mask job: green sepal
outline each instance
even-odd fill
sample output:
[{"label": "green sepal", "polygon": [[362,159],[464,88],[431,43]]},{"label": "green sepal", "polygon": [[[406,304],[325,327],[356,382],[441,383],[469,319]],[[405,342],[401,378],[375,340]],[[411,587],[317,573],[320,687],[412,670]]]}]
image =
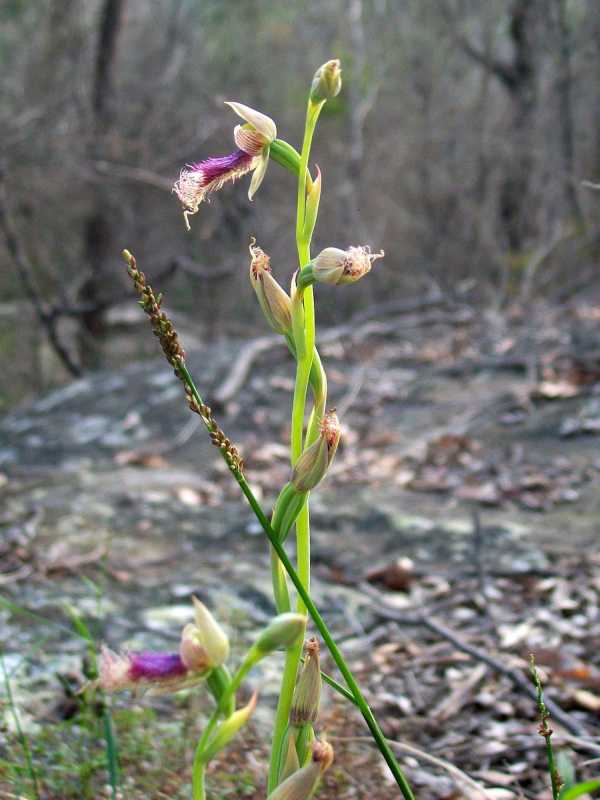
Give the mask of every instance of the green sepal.
[{"label": "green sepal", "polygon": [[306,500],[307,492],[298,492],[292,484],[288,483],[284,487],[280,493],[274,508],[272,518],[272,526],[278,535],[281,542],[285,541],[303,506]]},{"label": "green sepal", "polygon": [[[279,139],[275,139],[270,145],[270,158],[296,176],[299,176],[301,159],[300,154],[286,141]],[[313,182],[308,169],[306,171],[306,187],[307,193],[311,191]]]},{"label": "green sepal", "polygon": [[297,277],[297,285],[299,290],[303,290],[316,282],[313,265],[312,264],[308,264],[301,269]]},{"label": "green sepal", "polygon": [[282,741],[279,762],[277,784],[281,783],[300,768],[296,745],[296,731],[288,725]]},{"label": "green sepal", "polygon": [[321,173],[317,165],[316,169],[317,175],[310,188],[307,184],[306,191],[305,215],[304,222],[304,237],[307,242],[311,241],[318,215],[321,192]]},{"label": "green sepal", "polygon": [[301,726],[293,726],[292,730],[296,731],[296,750],[300,766],[304,766],[309,760],[311,756],[311,752],[310,745],[315,738],[314,728],[310,722]]}]

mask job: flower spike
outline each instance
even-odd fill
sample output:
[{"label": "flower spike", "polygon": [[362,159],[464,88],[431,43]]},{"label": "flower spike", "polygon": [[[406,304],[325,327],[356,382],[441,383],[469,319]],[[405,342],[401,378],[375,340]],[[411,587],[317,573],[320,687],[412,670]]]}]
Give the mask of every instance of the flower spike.
[{"label": "flower spike", "polygon": [[188,216],[197,213],[200,204],[211,192],[219,190],[225,183],[234,181],[250,171],[254,171],[249,191],[249,199],[251,200],[262,182],[268,165],[270,145],[278,135],[274,121],[262,113],[236,102],[227,102],[231,109],[245,120],[245,124],[236,126],[234,130],[234,139],[237,149],[229,155],[210,158],[199,162],[186,165],[181,171],[180,176],[173,186],[173,190],[182,204],[186,228],[190,229]]}]

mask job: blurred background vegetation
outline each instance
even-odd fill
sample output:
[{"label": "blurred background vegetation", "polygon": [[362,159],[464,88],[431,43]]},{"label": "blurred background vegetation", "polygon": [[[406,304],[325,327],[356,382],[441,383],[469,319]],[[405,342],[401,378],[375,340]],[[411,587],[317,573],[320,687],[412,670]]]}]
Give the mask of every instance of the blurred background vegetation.
[{"label": "blurred background vegetation", "polygon": [[112,366],[156,352],[130,294],[119,253],[124,246],[133,250],[152,281],[166,292],[175,317],[189,321],[203,340],[232,335],[258,335],[266,332],[247,282],[247,245],[251,234],[271,256],[275,274],[286,284],[295,265],[293,226],[295,199],[293,179],[273,163],[254,203],[247,202],[246,186],[227,187],[199,212],[187,234],[171,186],[184,163],[231,151],[234,117],[222,102],[233,98],[259,109],[276,119],[280,136],[299,147],[307,88],[315,68],[332,56],[343,60],[344,91],[328,105],[318,132],[313,159],[324,171],[324,194],[315,246],[369,244],[387,253],[370,280],[320,306],[321,321],[332,324],[371,304],[443,294],[502,311],[539,297],[560,303],[592,283],[600,243],[598,196],[580,183],[600,177],[600,18],[597,0],[295,0],[4,0],[0,7],[0,69],[3,101],[0,110],[0,396],[3,409],[95,367]]}]

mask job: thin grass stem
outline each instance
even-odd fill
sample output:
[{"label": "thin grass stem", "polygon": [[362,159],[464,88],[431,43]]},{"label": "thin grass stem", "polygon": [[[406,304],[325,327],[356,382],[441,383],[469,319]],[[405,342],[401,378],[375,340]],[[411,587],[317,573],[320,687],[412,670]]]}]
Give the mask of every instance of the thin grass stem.
[{"label": "thin grass stem", "polygon": [[557,768],[551,739],[553,732],[549,725],[549,720],[550,716],[544,700],[543,688],[539,674],[536,668],[534,655],[530,654],[530,673],[536,689],[537,695],[537,706],[540,717],[539,733],[545,740],[545,744],[549,775],[550,775],[552,794],[553,800],[558,800],[562,783],[562,780]]},{"label": "thin grass stem", "polygon": [[14,701],[9,677],[7,672],[3,654],[0,652],[0,666],[2,670],[8,704],[13,720],[18,739],[22,750],[26,765],[28,775],[30,779],[35,800],[41,800],[40,789],[37,774],[34,767],[31,751],[27,737],[24,733]]}]

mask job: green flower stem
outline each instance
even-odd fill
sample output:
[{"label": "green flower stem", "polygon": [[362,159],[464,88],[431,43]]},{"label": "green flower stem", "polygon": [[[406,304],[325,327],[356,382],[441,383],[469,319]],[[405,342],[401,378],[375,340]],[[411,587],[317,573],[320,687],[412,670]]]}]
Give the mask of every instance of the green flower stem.
[{"label": "green flower stem", "polygon": [[[296,176],[299,176],[301,156],[290,144],[283,140],[279,139],[275,139],[270,146],[270,158]],[[306,168],[306,186],[309,191],[312,186],[312,178]]]},{"label": "green flower stem", "polygon": [[203,758],[204,750],[221,716],[227,716],[235,711],[235,693],[257,660],[255,648],[250,648],[245,658],[229,684],[223,693],[204,731],[197,744],[192,767],[192,782],[193,800],[205,800],[205,793],[204,776],[206,764]]},{"label": "green flower stem", "polygon": [[[315,405],[309,422],[307,438],[307,444],[313,443],[318,433],[318,424],[324,413],[327,394],[327,379],[316,346],[313,351],[313,358],[310,372],[309,381],[312,391]],[[271,548],[270,555],[273,593],[278,613],[282,613],[291,609],[291,605],[285,572],[274,550]],[[278,519],[272,517],[273,526],[280,536],[281,541],[285,541],[289,529],[286,523],[283,531]],[[293,339],[290,335],[285,337],[290,351],[295,359],[296,351]]]},{"label": "green flower stem", "polygon": [[[291,451],[292,467],[302,454],[306,395],[312,367],[315,344],[314,304],[312,286],[303,291],[304,311],[304,324],[303,339],[295,338],[294,343],[297,359],[297,366],[292,409]],[[269,794],[277,786],[281,749],[285,734],[303,645],[301,641],[297,646],[289,651],[286,657],[274,727],[268,783]],[[324,102],[316,104],[309,100],[307,110],[304,136],[298,174],[297,213],[296,222],[296,239],[300,269],[310,262],[310,235],[306,235],[305,224],[308,162],[315,127]],[[305,592],[310,593],[310,530],[308,504],[308,499],[296,520],[296,544],[298,572]],[[299,613],[307,614],[304,600],[299,595],[297,608]]]},{"label": "green flower stem", "polygon": [[285,572],[275,550],[271,547],[270,551],[271,565],[272,586],[277,613],[279,614],[291,611],[291,602]]},{"label": "green flower stem", "polygon": [[[255,516],[265,533],[299,595],[302,599],[308,612],[340,671],[378,747],[390,769],[400,789],[405,800],[415,800],[414,795],[370,708],[318,609],[305,589],[285,550],[258,501],[240,470],[228,461],[222,453],[227,465],[239,486]],[[200,405],[204,402],[195,385],[186,365],[182,363],[179,372],[192,394]],[[202,800],[202,795],[194,796],[194,800]]]}]

